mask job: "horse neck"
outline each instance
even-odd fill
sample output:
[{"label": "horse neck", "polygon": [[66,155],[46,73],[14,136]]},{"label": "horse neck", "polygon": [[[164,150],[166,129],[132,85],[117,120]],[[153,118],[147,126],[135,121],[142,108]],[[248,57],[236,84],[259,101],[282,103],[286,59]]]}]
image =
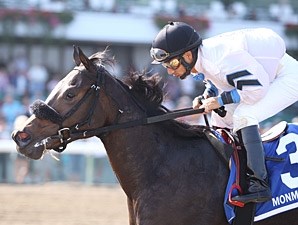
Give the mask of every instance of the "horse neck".
[{"label": "horse neck", "polygon": [[128,196],[130,196],[136,191],[136,187],[139,187],[145,177],[145,170],[149,168],[144,168],[144,165],[148,159],[148,156],[153,155],[157,148],[157,144],[147,140],[152,140],[153,131],[155,128],[151,125],[146,126],[140,126],[114,131],[105,136],[101,139],[105,147],[109,160],[114,172],[118,179],[121,186]]},{"label": "horse neck", "polygon": [[113,119],[110,123],[117,123],[126,122],[142,118],[146,116],[145,114],[146,114],[144,110],[137,102],[131,94],[119,83],[112,77],[107,77],[106,79],[110,81],[106,83],[105,90],[106,88],[106,94],[108,98],[106,103],[104,104],[105,106],[110,105],[109,112],[107,116],[112,115],[110,114],[118,115],[117,117]]},{"label": "horse neck", "polygon": [[[144,125],[124,129],[114,130],[101,137],[109,158],[110,163],[123,189],[128,197],[134,197],[143,189],[155,183],[156,178],[155,173],[160,177],[164,177],[168,179],[174,179],[175,175],[180,172],[179,166],[188,165],[191,160],[194,161],[190,170],[194,170],[201,167],[205,170],[197,177],[203,180],[207,177],[207,171],[217,171],[213,169],[218,166],[217,155],[213,152],[208,151],[211,147],[208,141],[194,138],[185,138],[171,132],[171,129],[165,128],[163,123],[156,123],[158,124]],[[118,114],[118,117],[111,118],[106,125],[131,121],[137,119],[143,118],[146,116],[144,111],[125,90],[121,91],[121,86],[115,86],[115,82],[107,82],[106,91],[107,97],[102,105],[104,105],[105,112],[110,112],[106,116]],[[206,164],[202,161],[209,157],[213,163]],[[207,149],[203,151],[199,151],[204,145]],[[188,176],[184,179],[189,182],[191,176]],[[178,162],[177,159],[183,159]],[[103,114],[99,112],[99,115]]]},{"label": "horse neck", "polygon": [[[144,126],[139,126],[135,127],[116,130],[108,133],[100,137],[104,145],[112,167],[123,189],[127,193],[128,197],[137,179],[133,176],[135,168],[139,168],[142,163],[140,160],[144,160],[139,157],[138,151],[142,151],[143,146],[140,141],[144,138],[139,135],[143,133]],[[128,93],[119,85],[115,87],[115,82],[109,82],[106,87],[106,93],[113,93],[108,95],[104,104],[106,113],[105,126],[110,126],[108,125],[123,123],[140,119],[146,117],[145,113]],[[103,113],[99,111],[96,115],[100,115]]]}]

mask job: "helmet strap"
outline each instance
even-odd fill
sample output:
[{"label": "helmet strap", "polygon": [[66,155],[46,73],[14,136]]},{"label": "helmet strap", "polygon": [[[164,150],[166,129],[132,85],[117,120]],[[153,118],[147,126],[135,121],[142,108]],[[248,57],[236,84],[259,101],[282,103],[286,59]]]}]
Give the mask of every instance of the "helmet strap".
[{"label": "helmet strap", "polygon": [[183,57],[181,59],[181,63],[184,67],[186,71],[185,72],[181,77],[180,75],[180,79],[185,79],[187,75],[188,76],[191,72],[191,71],[195,64],[197,60],[198,56],[198,48],[194,48],[196,49],[191,50],[193,58],[192,62],[191,63],[187,63]]}]

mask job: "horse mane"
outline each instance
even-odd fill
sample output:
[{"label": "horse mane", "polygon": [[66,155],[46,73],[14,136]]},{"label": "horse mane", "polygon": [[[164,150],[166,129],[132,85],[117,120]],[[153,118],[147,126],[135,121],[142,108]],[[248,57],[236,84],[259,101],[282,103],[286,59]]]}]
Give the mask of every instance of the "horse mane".
[{"label": "horse mane", "polygon": [[[161,81],[161,78],[157,74],[150,76],[146,76],[146,72],[144,70],[142,73],[134,72],[130,72],[128,76],[125,78],[124,83],[129,86],[130,93],[136,98],[138,102],[145,106],[148,115],[160,114],[158,112],[162,103],[164,98],[162,89],[163,85]],[[163,109],[167,111],[166,107]]]},{"label": "horse mane", "polygon": [[[124,82],[129,86],[130,93],[143,105],[144,105],[147,110],[147,115],[149,116],[165,114],[166,113],[171,111],[163,106],[162,103],[164,98],[164,94],[163,90],[164,84],[161,78],[157,73],[151,76],[147,76],[146,71],[141,72],[143,73],[131,72]],[[206,130],[206,126],[195,125],[191,125],[185,122],[180,121],[176,120],[170,120],[163,122],[165,128],[173,131],[180,136],[189,137],[193,137],[204,136],[204,130]]]},{"label": "horse mane", "polygon": [[[131,71],[120,83],[125,84],[128,91],[136,100],[141,105],[146,109],[147,116],[161,115],[171,111],[162,105],[164,97],[163,89],[164,85],[160,76],[157,73],[149,77],[145,70],[141,72]],[[207,128],[205,126],[195,125],[191,125],[185,122],[174,120],[163,121],[163,127],[172,131],[180,136],[189,137],[200,137],[204,136],[204,132]],[[107,65],[111,67],[114,65],[115,61],[114,57],[109,57],[108,52],[107,47],[104,51],[95,53],[88,58],[93,62],[98,65]]]},{"label": "horse mane", "polygon": [[[145,71],[141,73],[131,71],[128,76],[124,78],[124,84],[128,86],[128,90],[137,100],[141,105],[144,105],[149,115],[155,114],[157,109],[160,107],[163,100],[163,93],[162,88],[160,85],[161,78],[156,74],[150,77],[146,76],[147,75]],[[113,67],[115,61],[114,57],[110,57],[108,53],[108,48],[101,52],[97,52],[90,56],[89,58],[94,64],[104,66],[108,65],[109,67]],[[122,83],[122,81],[119,82]]]}]

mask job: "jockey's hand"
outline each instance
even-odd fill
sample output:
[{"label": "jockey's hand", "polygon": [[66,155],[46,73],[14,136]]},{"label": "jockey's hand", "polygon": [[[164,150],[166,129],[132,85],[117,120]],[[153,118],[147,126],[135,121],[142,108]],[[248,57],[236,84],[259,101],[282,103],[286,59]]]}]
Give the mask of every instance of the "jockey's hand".
[{"label": "jockey's hand", "polygon": [[199,107],[203,104],[202,101],[203,97],[202,96],[198,96],[196,97],[195,97],[192,103],[192,108],[195,109],[199,109]]},{"label": "jockey's hand", "polygon": [[201,96],[197,96],[193,101],[193,108],[195,109],[199,109],[204,108],[205,112],[206,113],[210,113],[212,110],[217,109],[221,107],[218,102],[217,99],[217,97],[210,97],[206,99],[205,99]]}]

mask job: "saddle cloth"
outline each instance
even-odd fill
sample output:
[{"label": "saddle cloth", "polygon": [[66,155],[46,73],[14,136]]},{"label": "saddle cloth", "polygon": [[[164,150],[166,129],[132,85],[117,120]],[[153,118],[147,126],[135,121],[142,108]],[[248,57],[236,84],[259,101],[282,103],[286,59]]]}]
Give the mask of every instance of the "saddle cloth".
[{"label": "saddle cloth", "polygon": [[[277,139],[267,142],[263,142],[266,159],[266,164],[272,195],[271,201],[256,204],[256,213],[254,219],[255,222],[265,219],[272,216],[298,207],[298,124],[288,124],[288,125],[284,133]],[[234,212],[235,206],[229,203],[229,196],[232,186],[235,182],[236,170],[236,166],[234,161],[231,157],[231,168],[228,183],[226,189],[224,201],[224,206],[226,217],[230,224],[236,216]],[[231,196],[237,195],[237,189],[233,189]]]}]

